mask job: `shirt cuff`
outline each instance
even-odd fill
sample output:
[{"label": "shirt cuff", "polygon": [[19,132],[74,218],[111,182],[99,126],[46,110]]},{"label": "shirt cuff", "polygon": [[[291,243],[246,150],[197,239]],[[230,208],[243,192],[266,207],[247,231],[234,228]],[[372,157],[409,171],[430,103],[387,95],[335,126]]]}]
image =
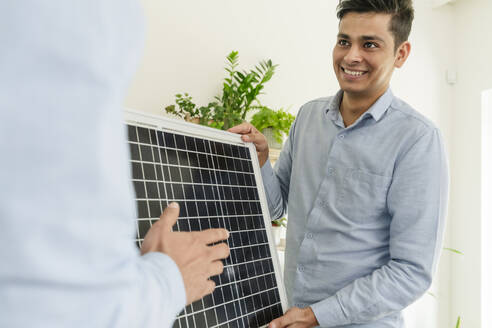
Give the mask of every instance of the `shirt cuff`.
[{"label": "shirt cuff", "polygon": [[336,294],[330,297],[321,301],[310,306],[312,310],[315,315],[320,327],[336,327],[349,324],[350,322],[344,313]]},{"label": "shirt cuff", "polygon": [[165,286],[169,294],[163,296],[173,301],[171,303],[173,308],[171,309],[176,315],[186,306],[186,293],[183,279],[180,270],[174,261],[166,254],[158,252],[150,252],[142,255],[142,260],[148,265],[152,267],[159,273],[158,276],[162,278],[161,284]]}]

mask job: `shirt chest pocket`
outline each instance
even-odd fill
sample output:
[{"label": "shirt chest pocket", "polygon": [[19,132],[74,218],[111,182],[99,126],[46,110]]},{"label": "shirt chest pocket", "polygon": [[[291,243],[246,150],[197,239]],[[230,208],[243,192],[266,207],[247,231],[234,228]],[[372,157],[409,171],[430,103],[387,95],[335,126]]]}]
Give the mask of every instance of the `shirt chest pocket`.
[{"label": "shirt chest pocket", "polygon": [[379,218],[386,210],[386,201],[388,189],[391,182],[391,177],[387,177],[373,174],[366,173],[362,171],[354,169],[347,169],[344,173],[341,185],[337,193],[337,208],[344,217],[351,221],[359,223],[370,223]]}]

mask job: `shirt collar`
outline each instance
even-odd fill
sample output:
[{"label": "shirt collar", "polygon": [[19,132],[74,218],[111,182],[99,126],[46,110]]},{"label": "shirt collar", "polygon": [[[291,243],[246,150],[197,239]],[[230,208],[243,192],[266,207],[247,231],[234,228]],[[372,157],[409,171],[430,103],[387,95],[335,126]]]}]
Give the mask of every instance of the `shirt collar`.
[{"label": "shirt collar", "polygon": [[[371,115],[375,121],[379,121],[383,115],[387,110],[391,104],[393,100],[393,93],[389,87],[384,94],[378,98],[378,100],[362,115]],[[327,115],[333,120],[336,121],[339,116],[339,108],[340,104],[343,94],[343,90],[339,90],[331,100],[328,104],[326,111]]]}]

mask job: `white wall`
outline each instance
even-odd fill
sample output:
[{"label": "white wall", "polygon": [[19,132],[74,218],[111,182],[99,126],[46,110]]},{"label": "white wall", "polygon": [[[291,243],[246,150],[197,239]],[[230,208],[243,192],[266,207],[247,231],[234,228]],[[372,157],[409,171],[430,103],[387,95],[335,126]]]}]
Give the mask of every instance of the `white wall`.
[{"label": "white wall", "polygon": [[[455,40],[452,44],[457,61],[458,81],[453,99],[455,105],[453,109],[452,136],[451,143],[453,151],[451,155],[453,185],[451,197],[452,244],[464,252],[465,256],[454,257],[452,261],[453,283],[451,314],[455,315],[462,314],[465,327],[490,327],[481,325],[481,279],[490,277],[481,277],[481,199],[480,194],[482,174],[481,167],[481,91],[492,88],[492,70],[491,61],[492,47],[490,33],[492,29],[492,0],[458,0],[455,5],[456,17],[453,33]],[[483,256],[490,256],[490,249]],[[483,217],[483,221],[492,219]]]},{"label": "white wall", "polygon": [[482,195],[481,200],[482,204],[482,232],[481,236],[482,250],[482,257],[481,262],[482,268],[481,272],[482,276],[482,296],[481,294],[482,324],[483,327],[492,327],[492,313],[489,312],[492,307],[492,258],[489,252],[492,248],[492,240],[490,237],[492,230],[492,223],[490,219],[492,216],[492,204],[489,199],[492,199],[492,88],[482,93],[482,150],[481,154],[482,158]]},{"label": "white wall", "polygon": [[262,99],[267,106],[290,108],[294,113],[305,101],[336,91],[337,84],[331,70],[330,53],[336,34],[326,32],[335,30],[338,24],[334,18],[334,7],[332,2],[323,0],[305,2],[297,1],[269,1],[257,0],[245,1],[229,0],[197,1],[187,0],[168,2],[157,0],[143,0],[148,18],[147,45],[141,69],[137,75],[127,100],[127,105],[157,113],[161,111],[164,105],[174,103],[174,94],[187,91],[201,104],[205,104],[217,94],[224,76],[225,56],[232,50],[239,50],[241,67],[250,68],[260,60],[270,58],[279,65],[278,71],[265,88],[266,95]]},{"label": "white wall", "polygon": [[[174,102],[174,94],[181,92],[189,92],[199,104],[205,104],[219,92],[226,55],[232,50],[239,50],[241,67],[248,68],[261,59],[270,58],[280,66],[273,79],[266,86],[263,101],[268,106],[290,108],[291,112],[296,113],[300,105],[313,98],[334,94],[339,88],[332,70],[331,53],[336,37],[338,24],[335,14],[336,1],[316,0],[305,1],[283,0],[229,0],[197,1],[185,0],[170,2],[159,0],[144,0],[143,4],[148,18],[146,47],[143,60],[127,98],[125,106],[157,114],[162,113],[165,106]],[[415,0],[416,18],[411,38],[413,45],[412,54],[403,68],[395,72],[392,86],[393,91],[435,122],[442,130],[448,143],[451,139],[451,115],[454,104],[453,95],[457,88],[445,82],[445,70],[455,68],[456,42],[451,28],[454,24],[454,7],[446,6],[434,10],[428,0]],[[438,282],[431,289],[438,299],[426,295],[407,311],[408,328],[450,327],[455,319],[449,315],[450,274],[450,254],[443,253],[440,266]],[[453,247],[449,237],[445,241],[447,246]]]}]

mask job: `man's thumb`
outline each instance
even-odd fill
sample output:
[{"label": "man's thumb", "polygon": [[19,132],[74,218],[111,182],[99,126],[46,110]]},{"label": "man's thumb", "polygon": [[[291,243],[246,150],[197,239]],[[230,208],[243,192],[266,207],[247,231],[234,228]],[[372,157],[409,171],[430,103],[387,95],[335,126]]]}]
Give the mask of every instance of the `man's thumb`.
[{"label": "man's thumb", "polygon": [[164,211],[160,217],[161,221],[162,219],[163,225],[165,230],[171,230],[173,225],[177,222],[179,214],[179,204],[175,202],[171,202],[168,206]]}]

